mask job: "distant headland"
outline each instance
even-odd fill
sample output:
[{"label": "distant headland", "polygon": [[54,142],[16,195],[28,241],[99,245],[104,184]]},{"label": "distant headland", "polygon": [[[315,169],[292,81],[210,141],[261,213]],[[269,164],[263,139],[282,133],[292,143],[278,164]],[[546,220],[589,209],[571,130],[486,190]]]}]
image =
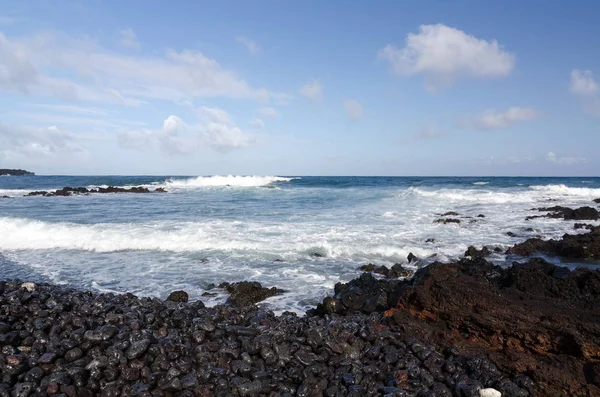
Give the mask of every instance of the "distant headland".
[{"label": "distant headland", "polygon": [[0,169],[0,176],[6,175],[17,176],[23,176],[27,175],[31,176],[35,175],[35,173],[19,169]]}]

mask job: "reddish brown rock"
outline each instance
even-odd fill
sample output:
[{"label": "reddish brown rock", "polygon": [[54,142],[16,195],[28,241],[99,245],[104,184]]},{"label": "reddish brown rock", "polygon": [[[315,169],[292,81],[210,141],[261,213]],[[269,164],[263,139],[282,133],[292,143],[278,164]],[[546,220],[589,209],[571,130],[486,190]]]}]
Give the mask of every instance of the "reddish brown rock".
[{"label": "reddish brown rock", "polygon": [[600,227],[596,227],[591,229],[589,233],[572,235],[567,233],[559,240],[549,239],[551,240],[543,240],[539,238],[531,238],[508,249],[506,253],[524,256],[529,256],[537,252],[545,253],[569,258],[582,260],[589,259],[600,259]]},{"label": "reddish brown rock", "polygon": [[480,259],[475,261],[467,260],[451,264],[433,264],[415,273],[413,285],[402,285],[397,305],[385,313],[405,334],[442,346],[454,345],[465,355],[486,355],[501,371],[515,376],[527,375],[533,378],[541,396],[581,396],[600,395],[600,309],[600,271],[581,270],[572,272],[540,260],[533,260],[525,264],[517,264],[505,271]]}]

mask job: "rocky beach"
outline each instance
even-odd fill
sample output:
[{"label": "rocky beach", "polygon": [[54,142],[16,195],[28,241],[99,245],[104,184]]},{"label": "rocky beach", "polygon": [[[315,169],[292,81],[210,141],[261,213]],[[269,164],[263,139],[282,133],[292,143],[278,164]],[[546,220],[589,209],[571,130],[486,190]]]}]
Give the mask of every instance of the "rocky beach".
[{"label": "rocky beach", "polygon": [[[536,254],[565,256],[582,261],[600,258],[600,227],[584,225],[585,233],[567,234],[556,240],[529,239],[510,248],[507,252],[521,257],[511,266],[499,266],[485,260],[495,249],[469,247],[462,259],[448,263],[435,262],[413,273],[399,264],[392,267],[365,265],[361,276],[347,283],[338,283],[330,296],[303,317],[289,311],[277,316],[259,304],[265,298],[287,292],[252,282],[240,282],[218,286],[231,295],[226,303],[207,308],[201,300],[189,301],[187,291],[174,291],[165,301],[154,298],[139,298],[131,294],[100,294],[49,284],[10,280],[0,282],[0,374],[0,396],[317,396],[600,396],[600,271],[588,268],[569,269],[549,263]],[[599,219],[596,208],[543,208],[545,216],[582,221]],[[409,264],[420,260],[411,254]]]}]

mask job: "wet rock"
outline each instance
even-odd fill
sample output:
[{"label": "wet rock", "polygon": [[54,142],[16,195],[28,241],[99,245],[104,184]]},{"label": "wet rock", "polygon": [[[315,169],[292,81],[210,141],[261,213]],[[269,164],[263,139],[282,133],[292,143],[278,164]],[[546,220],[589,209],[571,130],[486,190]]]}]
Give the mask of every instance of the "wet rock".
[{"label": "wet rock", "polygon": [[559,240],[549,239],[551,240],[543,240],[539,238],[531,238],[508,249],[506,253],[524,256],[529,256],[537,252],[541,252],[573,259],[600,259],[600,227],[594,227],[589,233],[572,235],[566,234]]},{"label": "wet rock", "polygon": [[478,259],[483,258],[490,255],[492,253],[491,252],[488,248],[484,246],[481,250],[479,250],[472,246],[469,246],[467,250],[464,254],[464,256],[468,256],[472,258],[473,259]]},{"label": "wet rock", "polygon": [[85,332],[84,339],[91,342],[96,342],[96,343],[109,340],[118,332],[118,328],[111,325],[103,326],[95,330],[90,330]]},{"label": "wet rock", "polygon": [[429,243],[435,243],[436,240],[433,238],[429,238],[424,242]]},{"label": "wet rock", "polygon": [[441,215],[445,217],[448,216],[458,216],[460,215],[456,212],[452,211],[448,212],[445,213]]},{"label": "wet rock", "polygon": [[574,229],[582,229],[593,230],[594,228],[594,226],[590,224],[580,223],[575,223],[574,225]]},{"label": "wet rock", "polygon": [[366,272],[372,272],[374,271],[376,267],[374,264],[370,263],[369,264],[361,266],[358,270]]},{"label": "wet rock", "polygon": [[538,207],[538,211],[548,212],[548,214],[542,216],[544,217],[555,218],[561,218],[565,220],[596,220],[600,219],[600,213],[594,208],[587,206],[581,207],[576,209],[572,209],[567,207],[557,206],[553,206],[555,207],[539,208]]},{"label": "wet rock", "polygon": [[259,282],[251,282],[243,281],[245,282],[233,283],[234,284],[224,283],[219,286],[225,289],[230,295],[227,302],[236,307],[245,307],[253,305],[269,297],[283,293],[283,290],[277,289],[276,287],[268,288],[264,288]]},{"label": "wet rock", "polygon": [[416,261],[419,259],[411,252],[410,252],[407,257],[407,261],[410,263],[414,261]]},{"label": "wet rock", "polygon": [[168,301],[177,302],[181,302],[183,303],[188,302],[189,297],[187,292],[186,292],[182,290],[178,290],[180,291],[175,291],[170,294],[167,298],[166,300]]},{"label": "wet rock", "polygon": [[150,339],[144,339],[133,342],[126,351],[126,356],[128,360],[133,360],[139,357],[146,352],[151,343]]},{"label": "wet rock", "polygon": [[411,277],[414,272],[414,271],[411,270],[406,268],[401,264],[397,263],[392,266],[392,267],[390,271],[390,277],[397,278],[407,278]]},{"label": "wet rock", "polygon": [[433,222],[436,223],[447,224],[454,223],[459,224],[462,222],[458,219],[448,218],[441,218]]}]

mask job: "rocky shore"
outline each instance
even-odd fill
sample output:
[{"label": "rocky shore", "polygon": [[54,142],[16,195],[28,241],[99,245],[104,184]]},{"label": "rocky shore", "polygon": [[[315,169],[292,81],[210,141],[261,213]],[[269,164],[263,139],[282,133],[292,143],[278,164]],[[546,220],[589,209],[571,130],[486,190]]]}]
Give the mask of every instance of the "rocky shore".
[{"label": "rocky shore", "polygon": [[[363,275],[349,283],[336,285],[334,294],[303,318],[289,312],[278,316],[254,304],[283,291],[247,282],[220,285],[231,295],[228,303],[207,309],[201,301],[189,302],[186,291],[175,291],[164,301],[130,295],[97,294],[57,286],[19,281],[0,281],[0,396],[304,396],[600,396],[600,271],[587,269],[570,270],[549,263],[540,258],[521,260],[506,269],[485,261],[491,250],[470,247],[461,260],[453,263],[435,263],[420,269],[413,276],[400,265],[387,269],[366,264]],[[591,226],[582,234],[566,235],[561,240],[518,244],[509,250],[509,254],[530,255],[539,252],[555,254],[571,253],[573,259],[595,258],[600,241],[600,228]],[[570,216],[570,211],[553,211]]]},{"label": "rocky shore", "polygon": [[11,176],[31,176],[36,175],[32,172],[26,171],[27,170],[17,169],[0,169],[0,176],[8,175]]},{"label": "rocky shore", "polygon": [[48,197],[59,196],[65,197],[75,195],[103,194],[126,193],[135,193],[139,194],[144,193],[164,193],[168,192],[164,188],[160,187],[153,190],[143,187],[136,187],[126,188],[110,186],[106,188],[99,187],[101,188],[90,189],[83,187],[79,187],[75,188],[71,187],[65,187],[61,189],[53,191],[36,191],[28,193],[25,197],[40,196]]}]

